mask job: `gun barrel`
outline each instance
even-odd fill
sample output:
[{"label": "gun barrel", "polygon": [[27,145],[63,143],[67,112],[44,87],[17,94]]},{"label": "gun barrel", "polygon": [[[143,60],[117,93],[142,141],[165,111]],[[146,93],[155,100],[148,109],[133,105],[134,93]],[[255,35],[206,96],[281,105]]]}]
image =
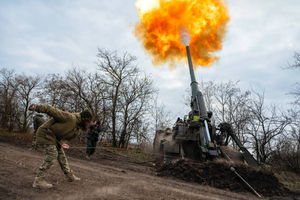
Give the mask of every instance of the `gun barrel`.
[{"label": "gun barrel", "polygon": [[186,50],[188,59],[189,69],[191,80],[191,84],[192,96],[193,108],[191,109],[198,111],[200,116],[203,117],[207,117],[207,113],[206,108],[204,102],[203,96],[201,92],[198,87],[198,83],[196,80],[193,65],[189,46],[186,46]]},{"label": "gun barrel", "polygon": [[203,96],[201,92],[198,87],[198,84],[196,80],[194,70],[190,52],[190,50],[189,46],[186,46],[186,50],[188,59],[189,68],[191,80],[192,98],[191,102],[191,106],[193,113],[197,113],[199,116],[204,118],[204,125],[202,133],[203,139],[202,144],[207,144],[212,141],[211,140],[209,132],[208,125],[206,119],[207,117],[207,113],[205,105]]},{"label": "gun barrel", "polygon": [[192,95],[194,97],[198,94],[196,94],[198,90],[199,92],[198,84],[196,80],[194,71],[193,66],[193,65],[190,52],[190,47],[188,46],[186,46],[187,57],[188,59],[189,70],[191,79],[191,83]]}]

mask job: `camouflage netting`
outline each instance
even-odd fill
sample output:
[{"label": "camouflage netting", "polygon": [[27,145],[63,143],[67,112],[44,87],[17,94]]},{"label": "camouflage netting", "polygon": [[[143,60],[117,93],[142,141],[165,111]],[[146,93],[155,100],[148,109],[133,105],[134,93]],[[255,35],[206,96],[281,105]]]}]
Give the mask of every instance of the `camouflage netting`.
[{"label": "camouflage netting", "polygon": [[256,191],[264,196],[281,196],[285,195],[289,192],[278,180],[273,173],[267,170],[263,169],[256,169],[248,166],[242,163],[233,163],[222,160],[211,161],[200,163],[185,159],[179,159],[169,162],[165,163],[159,166],[157,170],[159,176],[171,176],[187,181],[192,182],[196,182],[205,185],[237,192],[251,192],[248,188],[230,169],[231,166],[235,168],[238,173],[253,187]]}]

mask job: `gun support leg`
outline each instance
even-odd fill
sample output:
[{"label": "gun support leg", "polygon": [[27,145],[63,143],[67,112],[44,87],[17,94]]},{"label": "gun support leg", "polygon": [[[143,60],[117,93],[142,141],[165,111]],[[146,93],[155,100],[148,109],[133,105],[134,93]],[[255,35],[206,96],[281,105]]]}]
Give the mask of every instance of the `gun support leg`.
[{"label": "gun support leg", "polygon": [[210,133],[209,132],[207,120],[204,120],[205,130],[205,135],[206,143],[209,144],[207,143],[211,142]]}]

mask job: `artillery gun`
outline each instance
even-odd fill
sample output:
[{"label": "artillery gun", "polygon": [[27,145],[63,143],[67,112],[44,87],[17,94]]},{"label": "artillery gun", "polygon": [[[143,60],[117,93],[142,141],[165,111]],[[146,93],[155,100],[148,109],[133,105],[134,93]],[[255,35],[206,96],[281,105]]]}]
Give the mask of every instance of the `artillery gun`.
[{"label": "artillery gun", "polygon": [[[191,84],[190,84],[192,93],[191,100],[191,110],[187,116],[182,119],[178,118],[173,128],[168,128],[164,130],[157,130],[155,136],[153,147],[154,147],[154,152],[165,160],[168,160],[176,158],[187,158],[200,161],[212,160],[219,157],[224,157],[231,160],[241,160],[252,166],[258,166],[257,162],[246,148],[242,144],[233,132],[231,125],[225,122],[221,123],[217,128],[211,121],[212,112],[207,112],[202,93],[198,88],[198,84],[196,80],[191,57],[189,45],[186,45],[186,50],[191,80]],[[239,148],[239,151],[235,151],[227,147],[229,139],[230,136],[232,140]]]}]

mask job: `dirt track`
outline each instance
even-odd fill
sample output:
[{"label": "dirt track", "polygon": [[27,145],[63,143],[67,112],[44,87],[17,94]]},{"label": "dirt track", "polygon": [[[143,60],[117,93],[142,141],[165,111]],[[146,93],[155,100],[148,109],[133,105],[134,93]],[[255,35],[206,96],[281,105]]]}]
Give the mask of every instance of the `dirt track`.
[{"label": "dirt track", "polygon": [[[162,178],[148,174],[131,170],[124,170],[124,166],[118,167],[118,162],[110,162],[110,166],[80,159],[70,158],[70,164],[75,173],[83,179],[79,182],[69,183],[65,179],[57,163],[50,171],[47,180],[54,184],[54,188],[47,190],[35,189],[31,187],[35,170],[39,165],[43,157],[40,153],[27,150],[23,148],[0,142],[0,199],[67,199],[133,199],[203,199],[207,200],[220,199],[257,199],[253,196],[234,193],[203,186],[196,184],[183,182],[167,178]],[[135,167],[143,171],[145,166],[136,165]]]}]

